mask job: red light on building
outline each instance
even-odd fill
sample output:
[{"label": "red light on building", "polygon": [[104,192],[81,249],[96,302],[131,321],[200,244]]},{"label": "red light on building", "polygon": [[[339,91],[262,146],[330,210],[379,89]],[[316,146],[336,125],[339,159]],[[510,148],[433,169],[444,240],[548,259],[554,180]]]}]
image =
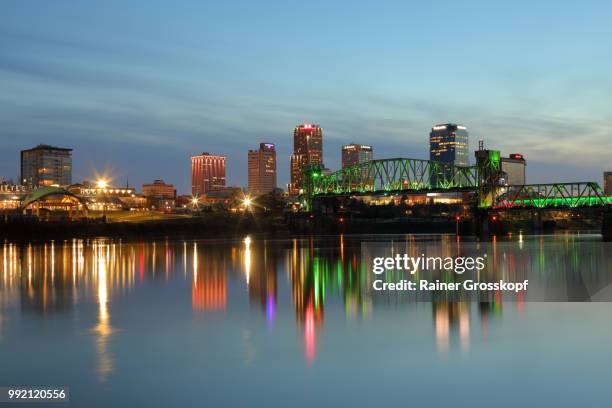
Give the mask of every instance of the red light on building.
[{"label": "red light on building", "polygon": [[290,194],[299,194],[300,190],[304,188],[304,181],[303,174],[305,169],[309,166],[317,164],[322,164],[323,151],[322,140],[322,130],[317,124],[300,124],[294,128],[294,148],[291,157],[291,165],[290,169],[291,175],[291,181],[289,187]]},{"label": "red light on building", "polygon": [[197,196],[202,195],[210,191],[222,189],[225,185],[226,181],[226,156],[212,155],[206,152],[200,155],[191,157],[192,167],[192,195]]},{"label": "red light on building", "polygon": [[517,160],[523,160],[523,158],[524,158],[522,154],[511,154],[508,156],[512,159]]}]

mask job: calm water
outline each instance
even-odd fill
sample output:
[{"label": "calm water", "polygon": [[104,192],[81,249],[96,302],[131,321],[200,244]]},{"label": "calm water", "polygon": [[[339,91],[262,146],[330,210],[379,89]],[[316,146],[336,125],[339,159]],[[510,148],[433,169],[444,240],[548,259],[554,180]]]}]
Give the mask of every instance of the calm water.
[{"label": "calm water", "polygon": [[[0,385],[69,385],[72,406],[126,407],[213,406],[377,406],[381,403],[408,406],[610,406],[612,381],[612,303],[529,302],[519,298],[508,301],[495,294],[483,302],[416,301],[400,294],[372,292],[373,274],[361,255],[361,241],[374,237],[332,237],[264,241],[254,237],[245,240],[125,242],[103,240],[73,241],[26,245],[0,244]],[[574,282],[576,274],[585,273],[605,288],[610,270],[610,251],[594,236],[568,236],[554,237],[513,237],[510,241],[493,244],[489,259],[491,272],[510,279],[514,273],[540,277],[540,287],[552,281]],[[457,245],[453,237],[393,237],[375,237],[410,244],[417,252],[425,245],[444,251]]]}]

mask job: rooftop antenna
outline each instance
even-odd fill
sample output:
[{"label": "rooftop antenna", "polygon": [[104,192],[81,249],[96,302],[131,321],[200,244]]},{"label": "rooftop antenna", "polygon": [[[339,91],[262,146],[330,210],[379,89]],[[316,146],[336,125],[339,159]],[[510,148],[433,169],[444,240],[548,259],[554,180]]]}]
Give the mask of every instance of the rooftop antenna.
[{"label": "rooftop antenna", "polygon": [[484,140],[480,139],[478,144],[479,148],[479,150],[482,150],[480,151],[484,150]]}]

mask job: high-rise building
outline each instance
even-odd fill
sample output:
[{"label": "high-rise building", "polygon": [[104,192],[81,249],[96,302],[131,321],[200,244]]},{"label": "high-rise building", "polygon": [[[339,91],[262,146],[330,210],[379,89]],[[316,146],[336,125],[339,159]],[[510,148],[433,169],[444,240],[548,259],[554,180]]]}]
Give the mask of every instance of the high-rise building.
[{"label": "high-rise building", "polygon": [[464,125],[450,124],[441,124],[433,126],[430,135],[430,160],[452,164],[458,166],[468,166],[469,162],[468,153],[469,155],[468,133]]},{"label": "high-rise building", "polygon": [[612,196],[612,171],[607,171],[605,172],[604,173],[604,191],[606,195],[611,196]]},{"label": "high-rise building", "polygon": [[524,185],[526,180],[526,162],[522,154],[514,153],[516,154],[510,154],[509,157],[501,157],[501,169],[503,173],[503,177],[505,180],[505,184],[515,186]]},{"label": "high-rise building", "polygon": [[55,147],[41,144],[31,149],[21,151],[21,184],[28,187],[33,188],[47,186],[59,186],[63,187],[72,184],[72,159],[71,155],[72,149]]},{"label": "high-rise building", "polygon": [[249,150],[248,155],[248,190],[249,194],[257,195],[270,193],[275,189],[277,184],[276,167],[276,156],[275,145],[270,143],[260,143],[260,150]]},{"label": "high-rise building", "polygon": [[191,157],[192,167],[192,195],[197,196],[201,195],[207,192],[223,188],[226,184],[226,156],[212,155],[207,152],[205,152],[200,155]]},{"label": "high-rise building", "polygon": [[323,151],[322,139],[323,133],[320,126],[313,124],[302,124],[295,127],[294,132],[294,149],[291,158],[291,181],[289,187],[289,194],[298,194],[304,186],[304,171],[308,166],[316,164],[322,165]]},{"label": "high-rise building", "polygon": [[373,160],[373,147],[368,145],[354,144],[343,145],[341,150],[342,154],[342,168],[362,163]]}]

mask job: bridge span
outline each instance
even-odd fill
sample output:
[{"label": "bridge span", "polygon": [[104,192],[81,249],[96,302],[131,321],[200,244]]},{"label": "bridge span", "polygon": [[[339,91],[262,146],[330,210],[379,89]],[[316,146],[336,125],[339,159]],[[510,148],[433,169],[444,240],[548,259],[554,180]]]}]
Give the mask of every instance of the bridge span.
[{"label": "bridge span", "polygon": [[324,174],[320,166],[314,166],[306,170],[306,193],[308,201],[321,197],[327,197],[355,195],[369,195],[441,192],[474,192],[474,206],[483,209],[504,209],[533,208],[537,209],[556,208],[574,208],[600,206],[607,207],[612,206],[612,196],[606,196],[600,186],[595,182],[551,183],[545,184],[507,185],[503,183],[499,151],[491,150],[476,151],[477,164],[473,166],[455,166],[451,164],[427,160],[407,158],[397,158],[374,160],[344,168],[330,174]]}]

